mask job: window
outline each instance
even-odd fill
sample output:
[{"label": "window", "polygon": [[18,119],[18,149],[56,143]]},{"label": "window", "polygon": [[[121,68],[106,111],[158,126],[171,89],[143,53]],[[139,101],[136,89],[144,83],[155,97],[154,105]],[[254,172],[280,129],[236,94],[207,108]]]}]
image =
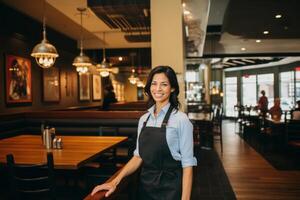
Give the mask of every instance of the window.
[{"label": "window", "polygon": [[296,101],[300,100],[300,71],[296,71]]},{"label": "window", "polygon": [[231,117],[235,116],[234,110],[234,106],[237,105],[237,77],[226,77],[225,80],[225,115],[229,117]]},{"label": "window", "polygon": [[195,102],[200,102],[202,97],[202,91],[203,87],[200,78],[201,73],[198,71],[187,71],[186,72],[187,90],[186,89],[187,100],[190,102],[197,101]]},{"label": "window", "polygon": [[260,74],[258,75],[257,76],[257,83],[258,89],[257,94],[258,92],[257,96],[260,96],[260,93],[263,89],[265,92],[269,102],[268,106],[269,108],[273,106],[274,102],[274,75],[272,74]]},{"label": "window", "polygon": [[290,71],[286,72],[281,72],[279,77],[280,79],[280,83],[279,90],[280,94],[281,106],[282,110],[290,110],[293,106],[295,104],[294,99],[295,90],[294,89],[294,71]]},{"label": "window", "polygon": [[246,75],[242,77],[242,104],[245,106],[256,106],[257,102],[257,94],[256,79],[256,75]]},{"label": "window", "polygon": [[186,81],[189,82],[199,82],[199,76],[200,76],[198,71],[186,71]]}]

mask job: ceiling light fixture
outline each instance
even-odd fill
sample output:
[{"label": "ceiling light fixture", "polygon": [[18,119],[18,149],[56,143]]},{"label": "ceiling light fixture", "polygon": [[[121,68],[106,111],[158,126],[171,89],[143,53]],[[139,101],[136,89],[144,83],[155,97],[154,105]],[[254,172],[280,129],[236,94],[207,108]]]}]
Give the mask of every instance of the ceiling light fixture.
[{"label": "ceiling light fixture", "polygon": [[263,34],[267,35],[268,33],[269,35],[269,31],[263,31]]},{"label": "ceiling light fixture", "polygon": [[109,66],[110,64],[106,61],[105,46],[105,32],[103,32],[103,59],[101,63],[96,65],[97,71],[99,71],[101,76],[104,77],[105,77],[109,76],[110,72],[109,74]]},{"label": "ceiling light fixture", "polygon": [[83,74],[88,72],[89,68],[92,64],[90,58],[83,53],[83,28],[82,17],[85,12],[86,12],[86,8],[77,8],[77,9],[80,13],[80,22],[81,26],[80,33],[80,52],[79,56],[75,57],[73,64],[76,68],[76,70],[79,74]]},{"label": "ceiling light fixture", "polygon": [[244,51],[247,49],[243,47],[242,46],[241,50]]},{"label": "ceiling light fixture", "polygon": [[132,73],[128,79],[130,83],[134,85],[135,84],[139,81],[139,78],[137,77],[135,77],[135,69],[130,70],[132,71]]},{"label": "ceiling light fixture", "polygon": [[278,19],[282,18],[282,15],[280,14],[278,14],[274,16],[276,17],[274,18]]},{"label": "ceiling light fixture", "polygon": [[190,15],[192,13],[190,11],[186,10],[184,10],[184,15]]},{"label": "ceiling light fixture", "polygon": [[137,87],[141,87],[144,88],[145,87],[144,83],[140,80],[138,80],[137,83]]},{"label": "ceiling light fixture", "polygon": [[204,63],[201,63],[199,66],[199,69],[203,70],[208,66]]},{"label": "ceiling light fixture", "polygon": [[132,52],[131,54],[130,52],[131,62],[132,68],[131,72],[132,72],[129,78],[128,79],[130,83],[134,85],[135,84],[139,81],[139,78],[135,76],[134,62],[134,58],[136,55],[136,53]]},{"label": "ceiling light fixture", "polygon": [[45,0],[44,0],[43,5],[43,11],[44,9],[43,16],[43,40],[33,48],[31,55],[33,57],[34,57],[38,65],[43,68],[48,68],[52,67],[55,62],[56,58],[59,56],[55,47],[47,41],[46,34],[46,24],[45,9],[46,5]]}]

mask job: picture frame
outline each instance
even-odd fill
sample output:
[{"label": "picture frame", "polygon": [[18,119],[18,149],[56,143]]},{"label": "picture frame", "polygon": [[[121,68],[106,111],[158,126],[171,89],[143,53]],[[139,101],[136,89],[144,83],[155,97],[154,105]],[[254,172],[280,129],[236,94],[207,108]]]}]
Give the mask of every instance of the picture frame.
[{"label": "picture frame", "polygon": [[102,88],[101,79],[100,75],[94,75],[92,76],[93,78],[93,82],[92,80],[93,86],[92,85],[93,91],[93,99],[94,101],[98,101],[101,100],[102,96]]},{"label": "picture frame", "polygon": [[6,96],[6,101],[8,104],[15,103],[31,103],[32,101],[32,91],[31,68],[31,63],[30,59],[18,56],[6,54],[5,57],[5,64]]},{"label": "picture frame", "polygon": [[79,79],[79,100],[82,101],[89,101],[91,99],[90,94],[90,74],[86,73],[83,73],[78,75]]},{"label": "picture frame", "polygon": [[59,102],[60,100],[60,72],[58,68],[52,67],[51,68],[45,69],[43,69],[43,101],[46,102]]}]

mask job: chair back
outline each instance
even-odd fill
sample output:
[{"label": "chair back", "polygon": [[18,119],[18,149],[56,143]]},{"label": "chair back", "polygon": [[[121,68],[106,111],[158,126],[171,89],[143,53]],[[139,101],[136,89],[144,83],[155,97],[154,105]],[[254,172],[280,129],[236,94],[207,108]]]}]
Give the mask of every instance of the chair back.
[{"label": "chair back", "polygon": [[55,199],[54,169],[53,157],[52,153],[47,153],[47,163],[41,164],[28,165],[22,164],[16,164],[13,155],[9,154],[6,156],[9,173],[9,178],[11,193],[11,198],[16,199]]}]

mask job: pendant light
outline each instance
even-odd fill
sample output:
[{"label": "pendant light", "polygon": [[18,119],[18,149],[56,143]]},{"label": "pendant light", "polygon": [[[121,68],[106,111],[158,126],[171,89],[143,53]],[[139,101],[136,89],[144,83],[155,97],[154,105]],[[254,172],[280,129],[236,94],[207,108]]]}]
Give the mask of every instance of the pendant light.
[{"label": "pendant light", "polygon": [[135,85],[139,80],[136,76],[135,78],[135,69],[132,69],[132,73],[128,79],[131,84]]},{"label": "pendant light", "polygon": [[38,65],[43,68],[48,68],[52,67],[55,62],[56,58],[59,56],[55,47],[47,41],[46,34],[46,26],[45,7],[45,0],[44,0],[43,5],[43,40],[33,48],[31,55],[33,57],[34,57]]},{"label": "pendant light", "polygon": [[76,71],[80,74],[87,73],[89,69],[89,68],[92,64],[90,58],[83,53],[83,33],[82,16],[85,11],[86,13],[86,8],[77,8],[77,9],[80,13],[80,22],[81,26],[80,33],[80,52],[79,56],[75,57],[74,62],[73,60],[73,64],[76,68]]},{"label": "pendant light", "polygon": [[142,80],[138,78],[140,77],[140,75],[142,72],[141,57],[141,53],[139,48],[138,50],[138,67],[139,65],[137,72],[137,84],[136,82],[137,87],[141,87],[144,88],[145,86]]},{"label": "pendant light", "polygon": [[139,81],[139,78],[135,76],[134,61],[135,53],[132,53],[130,54],[132,67],[131,73],[132,72],[129,78],[128,79],[130,83],[134,85],[135,84]]},{"label": "pendant light", "polygon": [[101,76],[104,77],[105,77],[109,76],[110,72],[109,74],[109,64],[106,60],[105,47],[105,32],[103,32],[103,59],[101,63],[96,65],[97,72],[98,71],[99,71]]}]

